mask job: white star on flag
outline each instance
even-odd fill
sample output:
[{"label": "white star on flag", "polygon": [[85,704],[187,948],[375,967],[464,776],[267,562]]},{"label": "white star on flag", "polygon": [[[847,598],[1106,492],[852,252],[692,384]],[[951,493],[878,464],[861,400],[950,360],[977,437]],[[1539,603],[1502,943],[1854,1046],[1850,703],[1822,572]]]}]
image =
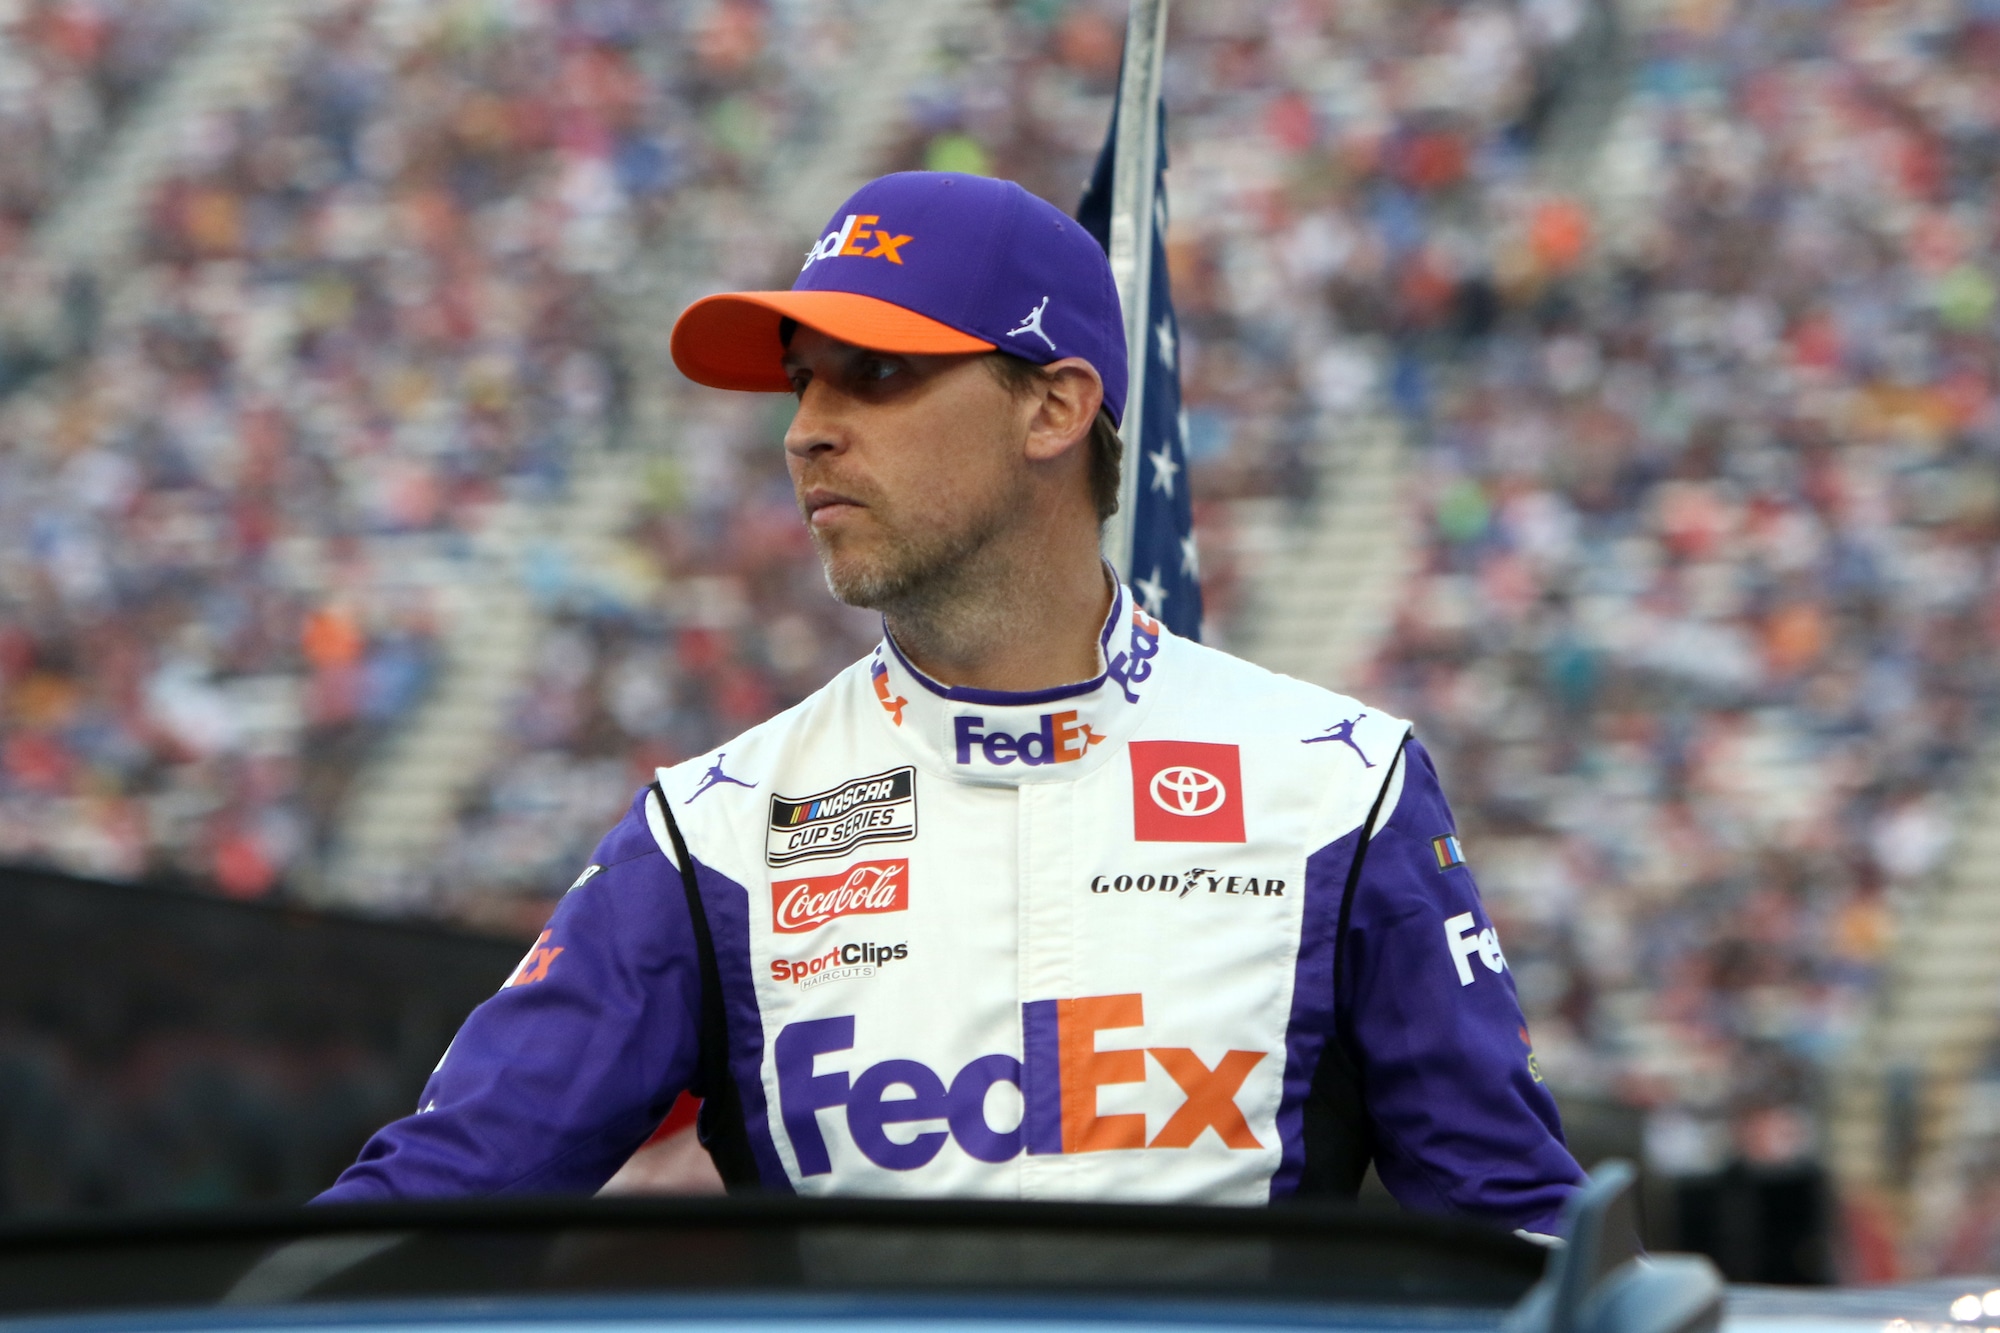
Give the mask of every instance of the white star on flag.
[{"label": "white star on flag", "polygon": [[1141,595],[1148,613],[1156,618],[1162,614],[1164,603],[1169,594],[1160,580],[1161,571],[1159,567],[1155,566],[1149,579],[1135,581],[1134,587]]},{"label": "white star on flag", "polygon": [[1199,579],[1199,566],[1196,539],[1191,531],[1187,536],[1180,539],[1181,557],[1181,573],[1191,579]]},{"label": "white star on flag", "polygon": [[1171,371],[1174,366],[1174,354],[1175,336],[1171,319],[1163,317],[1155,327],[1158,343],[1158,354],[1163,366]]},{"label": "white star on flag", "polygon": [[1164,492],[1170,498],[1174,492],[1174,480],[1181,466],[1173,460],[1169,448],[1163,445],[1161,449],[1147,453],[1155,468],[1152,489]]}]

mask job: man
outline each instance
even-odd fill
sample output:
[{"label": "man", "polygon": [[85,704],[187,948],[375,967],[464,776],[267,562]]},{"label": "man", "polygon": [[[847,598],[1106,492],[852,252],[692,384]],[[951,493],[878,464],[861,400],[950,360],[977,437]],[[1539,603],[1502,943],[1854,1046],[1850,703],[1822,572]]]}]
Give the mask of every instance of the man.
[{"label": "man", "polygon": [[673,332],[675,363],[698,384],[797,396],[785,447],[801,508],[835,597],[884,614],[879,648],[797,707],[658,777],[598,849],[521,970],[464,1024],[411,1117],[381,1131],[325,1199],[598,1189],[685,1090],[704,1095],[703,1138],[727,1178],[785,1192],[1242,1202],[1355,1191],[1369,1161],[1405,1205],[1547,1233],[1580,1175],[1536,1068],[1503,954],[1466,868],[1431,763],[1401,720],[1172,636],[1139,608],[1098,558],[1099,526],[1115,505],[1126,368],[1120,310],[1105,255],[1071,219],[1007,181],[914,172],[875,180],[841,207],[788,292],[732,293],[695,302]]}]

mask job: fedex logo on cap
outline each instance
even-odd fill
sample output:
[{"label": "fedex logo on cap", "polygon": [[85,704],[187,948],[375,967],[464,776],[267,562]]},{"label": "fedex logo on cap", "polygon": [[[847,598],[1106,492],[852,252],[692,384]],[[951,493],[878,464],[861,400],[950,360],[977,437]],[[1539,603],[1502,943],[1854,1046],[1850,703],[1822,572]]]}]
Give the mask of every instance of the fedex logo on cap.
[{"label": "fedex logo on cap", "polygon": [[[900,266],[903,262],[899,251],[902,246],[913,241],[913,235],[896,235],[890,228],[874,228],[880,220],[878,214],[846,214],[840,227],[828,233],[808,251],[801,272],[820,260],[838,257],[881,258]],[[864,247],[872,235],[872,245]]]},{"label": "fedex logo on cap", "polygon": [[1116,421],[1123,413],[1128,382],[1122,313],[1105,251],[1075,220],[1012,182],[950,173],[906,172],[882,177],[865,185],[838,208],[806,254],[792,292],[842,292],[881,300],[919,318],[878,326],[841,326],[844,316],[822,309],[801,321],[852,343],[905,351],[944,350],[898,344],[894,339],[945,337],[978,341],[1041,364],[1072,355],[1090,362],[1104,382],[1106,407]]},{"label": "fedex logo on cap", "polygon": [[[827,1175],[833,1168],[820,1112],[842,1110],[849,1137],[868,1161],[887,1170],[916,1171],[934,1160],[949,1140],[975,1160],[1000,1164],[1019,1156],[1195,1147],[1209,1130],[1226,1151],[1263,1148],[1235,1098],[1267,1052],[1229,1049],[1212,1067],[1190,1048],[1135,1044],[1099,1050],[1100,1034],[1144,1027],[1143,995],[1128,993],[1024,1003],[1022,1059],[1000,1052],[973,1057],[947,1081],[938,1071],[914,1059],[886,1059],[859,1070],[817,1070],[818,1061],[855,1049],[856,1019],[849,1015],[787,1024],[774,1041],[781,1118],[803,1176]],[[1099,1113],[1100,1088],[1145,1083],[1149,1056],[1180,1090],[1181,1098],[1150,1135],[1145,1112]],[[1017,1123],[997,1129],[988,1115],[989,1093],[1003,1082],[1017,1089],[1023,1109]],[[924,1126],[916,1133],[887,1131],[890,1126]]]}]

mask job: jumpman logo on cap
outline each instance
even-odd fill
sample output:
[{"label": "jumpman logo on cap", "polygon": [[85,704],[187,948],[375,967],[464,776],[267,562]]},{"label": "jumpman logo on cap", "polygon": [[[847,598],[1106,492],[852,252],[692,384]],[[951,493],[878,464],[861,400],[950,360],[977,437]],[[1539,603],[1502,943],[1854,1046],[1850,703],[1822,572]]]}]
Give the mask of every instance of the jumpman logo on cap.
[{"label": "jumpman logo on cap", "polygon": [[723,771],[722,762],[726,757],[726,753],[718,753],[717,762],[707,770],[701,782],[683,804],[691,804],[694,799],[714,787],[726,783],[743,786],[754,790],[754,785],[729,776]]},{"label": "jumpman logo on cap", "polygon": [[1044,341],[1052,351],[1056,349],[1056,345],[1043,330],[1042,319],[1050,299],[1046,294],[1038,305],[1029,313],[1018,327],[1008,331],[1007,336],[1020,336],[1031,333]]}]

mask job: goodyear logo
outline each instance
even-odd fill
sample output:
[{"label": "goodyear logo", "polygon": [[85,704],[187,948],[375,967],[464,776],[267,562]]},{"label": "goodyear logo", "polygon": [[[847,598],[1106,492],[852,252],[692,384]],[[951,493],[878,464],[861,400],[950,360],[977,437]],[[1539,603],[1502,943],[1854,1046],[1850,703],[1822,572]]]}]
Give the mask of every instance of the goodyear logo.
[{"label": "goodyear logo", "polygon": [[797,798],[775,795],[771,799],[766,862],[777,867],[809,859],[838,857],[870,843],[910,841],[917,836],[913,765],[848,781],[821,793]]},{"label": "goodyear logo", "polygon": [[878,215],[851,214],[846,216],[841,226],[820,239],[807,253],[801,272],[818,261],[838,257],[880,258],[900,266],[903,262],[900,249],[914,240],[912,236],[895,234],[892,229],[875,226],[880,220]]}]

